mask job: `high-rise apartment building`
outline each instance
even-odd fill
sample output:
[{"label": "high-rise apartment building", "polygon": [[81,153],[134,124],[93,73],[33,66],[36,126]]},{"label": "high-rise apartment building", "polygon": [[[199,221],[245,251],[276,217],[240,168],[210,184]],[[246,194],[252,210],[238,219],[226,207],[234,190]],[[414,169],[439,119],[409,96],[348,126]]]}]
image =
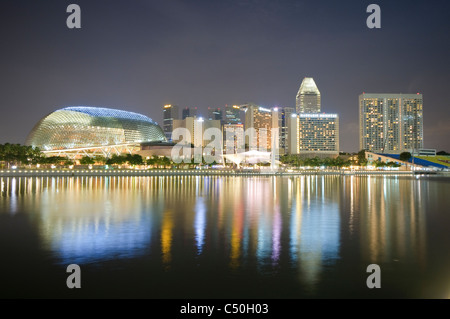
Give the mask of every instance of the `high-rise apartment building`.
[{"label": "high-rise apartment building", "polygon": [[296,110],[298,114],[303,113],[319,113],[321,110],[321,95],[315,82],[312,77],[305,77],[302,82],[300,86],[299,90],[296,96]]},{"label": "high-rise apartment building", "polygon": [[165,105],[163,108],[163,130],[166,137],[169,141],[172,139],[173,123],[173,121],[179,119],[179,110],[178,106],[174,105]]},{"label": "high-rise apartment building", "polygon": [[387,153],[400,153],[406,151],[412,152],[423,148],[423,98],[422,94],[384,94],[364,93],[359,96],[359,117],[360,139],[360,149],[363,149],[374,152]]}]

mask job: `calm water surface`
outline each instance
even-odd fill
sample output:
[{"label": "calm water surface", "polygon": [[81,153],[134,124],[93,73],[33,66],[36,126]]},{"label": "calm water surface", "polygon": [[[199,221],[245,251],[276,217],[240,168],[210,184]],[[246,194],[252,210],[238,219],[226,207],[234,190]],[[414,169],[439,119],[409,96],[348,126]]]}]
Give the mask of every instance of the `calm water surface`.
[{"label": "calm water surface", "polygon": [[[450,179],[442,177],[372,176],[311,176],[293,177],[221,177],[188,176],[156,177],[73,177],[1,178],[0,217],[0,297],[13,298],[290,298],[450,298]],[[66,267],[70,264],[79,264],[82,272],[82,289],[66,288]],[[367,267],[370,263],[381,266],[381,289],[370,289],[366,287]]]}]

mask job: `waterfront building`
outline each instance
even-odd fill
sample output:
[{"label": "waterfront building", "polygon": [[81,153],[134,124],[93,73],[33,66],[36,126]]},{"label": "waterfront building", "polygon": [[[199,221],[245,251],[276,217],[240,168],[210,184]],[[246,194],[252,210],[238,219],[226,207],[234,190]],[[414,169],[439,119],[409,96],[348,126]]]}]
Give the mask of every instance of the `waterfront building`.
[{"label": "waterfront building", "polygon": [[339,155],[339,117],[337,114],[315,113],[303,113],[299,114],[291,114],[288,131],[289,131],[291,137],[287,139],[289,147],[289,154],[299,154],[308,157],[333,157]]},{"label": "waterfront building", "polygon": [[386,94],[364,93],[359,96],[359,109],[360,149],[364,149],[369,151],[383,153],[400,153],[406,151],[413,152],[423,148],[423,98],[422,94]]},{"label": "waterfront building", "polygon": [[164,132],[158,124],[150,118],[141,114],[115,109],[79,106],[74,107],[68,107],[54,111],[40,120],[35,126],[27,137],[26,144],[41,149],[45,153],[57,155],[71,155],[97,153],[104,156],[108,156],[112,153],[119,154],[123,151],[131,152],[134,148],[139,148],[141,143],[148,142],[167,142]]}]

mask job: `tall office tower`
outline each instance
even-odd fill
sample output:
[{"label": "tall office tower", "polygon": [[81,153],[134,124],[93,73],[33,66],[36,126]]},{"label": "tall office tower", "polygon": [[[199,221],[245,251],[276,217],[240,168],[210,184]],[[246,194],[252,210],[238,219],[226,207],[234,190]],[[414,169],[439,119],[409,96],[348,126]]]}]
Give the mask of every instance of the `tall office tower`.
[{"label": "tall office tower", "polygon": [[268,151],[272,150],[272,128],[278,128],[278,114],[273,115],[277,117],[272,118],[273,111],[269,109],[258,106],[254,104],[247,104],[245,107],[245,140],[250,150],[264,150]]},{"label": "tall office tower", "polygon": [[339,156],[339,118],[337,114],[313,113],[302,113],[297,115],[291,114],[291,134],[298,130],[297,147],[295,140],[287,140],[291,144],[291,148],[290,154],[296,154],[296,152],[302,155],[317,156],[322,157],[335,156]]},{"label": "tall office tower", "polygon": [[224,115],[222,121],[223,124],[238,124],[242,123],[241,118],[241,116],[240,111],[241,113],[240,107],[236,105],[230,106],[226,105]]},{"label": "tall office tower", "polygon": [[218,120],[222,121],[222,110],[219,108],[209,108],[208,106],[208,120]]},{"label": "tall office tower", "polygon": [[291,114],[295,113],[295,109],[291,107],[275,107],[274,110],[277,110],[278,119],[279,137],[279,154],[283,155],[288,153],[289,144],[288,142],[289,128],[288,130],[289,119],[291,116]]},{"label": "tall office tower", "polygon": [[182,118],[180,119],[184,120],[187,117],[196,117],[197,115],[197,107],[193,108],[185,107],[182,111]]},{"label": "tall office tower", "polygon": [[321,95],[313,78],[305,77],[302,82],[296,97],[296,110],[298,114],[303,113],[320,113],[321,109]]},{"label": "tall office tower", "polygon": [[423,98],[422,94],[382,94],[364,93],[359,96],[359,107],[360,149],[363,149],[374,152],[387,153],[399,153],[407,151],[411,152],[423,148]]},{"label": "tall office tower", "polygon": [[173,121],[177,119],[179,119],[179,110],[178,106],[174,105],[165,105],[163,109],[163,130],[166,137],[170,142],[172,134],[173,128]]},{"label": "tall office tower", "polygon": [[245,151],[245,145],[244,124],[231,124],[227,123],[223,125],[223,148],[225,154],[236,154]]},{"label": "tall office tower", "polygon": [[[215,128],[217,133],[221,134],[221,124],[219,120],[207,120],[200,117],[187,117],[182,120],[174,120],[174,130],[177,128],[183,128],[188,129],[190,137],[190,141],[183,141],[192,144],[196,147],[204,147],[210,143],[211,141],[204,138],[205,136],[205,131],[210,128]],[[173,141],[177,143],[182,142],[178,136],[174,136],[174,140]]]}]

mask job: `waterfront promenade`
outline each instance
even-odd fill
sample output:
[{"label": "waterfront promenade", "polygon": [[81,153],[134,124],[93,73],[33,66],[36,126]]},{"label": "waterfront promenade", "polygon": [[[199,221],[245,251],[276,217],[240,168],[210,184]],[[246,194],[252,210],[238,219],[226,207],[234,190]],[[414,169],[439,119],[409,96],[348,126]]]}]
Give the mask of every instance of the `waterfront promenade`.
[{"label": "waterfront promenade", "polygon": [[185,175],[202,176],[282,176],[305,175],[403,175],[426,174],[434,174],[450,176],[450,172],[400,171],[374,170],[337,170],[329,169],[281,170],[277,171],[273,170],[229,170],[207,169],[149,169],[145,170],[129,169],[2,169],[0,172],[0,177],[29,177],[52,176],[181,176]]}]

